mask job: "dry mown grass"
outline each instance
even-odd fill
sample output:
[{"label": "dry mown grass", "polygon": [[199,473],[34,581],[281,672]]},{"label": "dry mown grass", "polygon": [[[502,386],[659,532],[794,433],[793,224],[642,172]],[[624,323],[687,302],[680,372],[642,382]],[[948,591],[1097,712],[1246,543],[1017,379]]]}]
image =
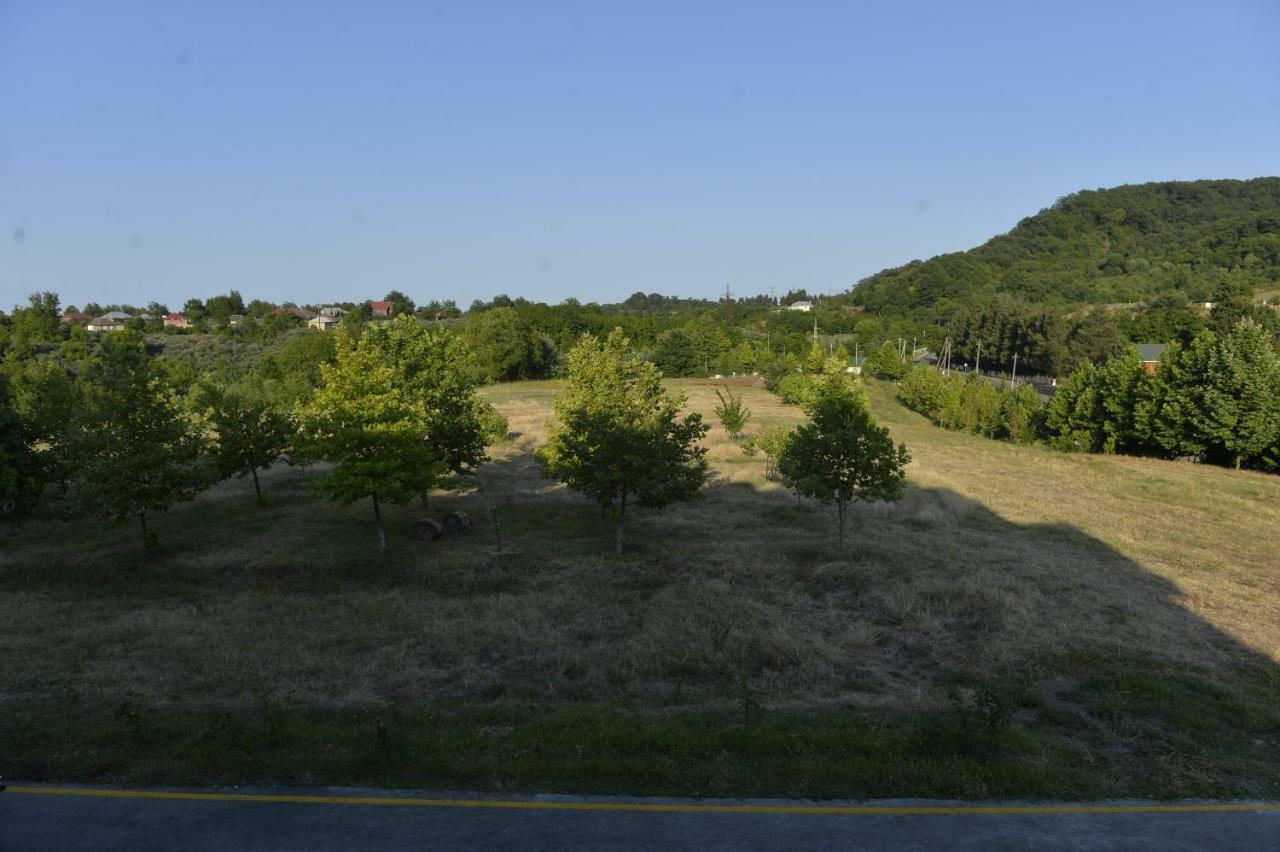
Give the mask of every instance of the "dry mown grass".
[{"label": "dry mown grass", "polygon": [[[87,549],[105,548],[107,562],[131,563],[132,540],[51,522],[26,533],[27,545],[4,556],[6,567],[63,574],[53,587],[9,591],[0,607],[4,683],[70,682],[99,696],[124,691],[159,701],[178,694],[235,702],[264,691],[306,702],[366,702],[517,694],[542,698],[614,698],[654,705],[716,697],[746,672],[767,701],[921,706],[940,701],[939,678],[951,671],[996,672],[1076,649],[1110,649],[1218,668],[1254,651],[1276,661],[1280,642],[1275,536],[1280,530],[1280,486],[1274,478],[1135,459],[1074,457],[941,432],[877,394],[878,408],[915,453],[909,495],[898,505],[859,508],[849,554],[834,553],[830,511],[798,500],[762,476],[763,458],[746,458],[716,425],[707,441],[717,480],[702,499],[667,512],[637,515],[632,554],[613,560],[598,508],[540,478],[530,451],[542,440],[554,384],[501,386],[492,392],[513,430],[471,493],[435,497],[433,512],[463,507],[481,524],[469,534],[429,545],[407,540],[405,522],[421,509],[401,509],[392,559],[366,555],[365,507],[324,510],[300,493],[302,472],[282,471],[272,477],[279,504],[257,517],[237,481],[173,515],[168,535],[185,539],[164,559],[179,580],[172,595],[156,577],[142,594],[86,595],[73,578],[94,562]],[[765,391],[744,384],[755,428],[798,417]],[[325,574],[339,561],[361,565],[321,591],[308,589],[307,571]],[[717,383],[682,383],[695,410],[710,412]],[[488,507],[497,507],[504,552],[496,552]],[[223,518],[229,530],[207,531],[201,519]],[[130,585],[124,568],[114,583]]]},{"label": "dry mown grass", "polygon": [[[322,706],[510,698],[548,702],[609,701],[640,708],[732,702],[743,679],[772,708],[844,704],[905,709],[940,706],[954,677],[1030,671],[1067,654],[1091,654],[1150,659],[1219,673],[1280,658],[1280,478],[1139,459],[1069,456],[940,431],[892,401],[886,388],[871,389],[877,411],[914,454],[910,490],[902,504],[857,509],[849,553],[833,552],[831,511],[797,499],[763,477],[763,457],[746,458],[713,421],[714,382],[676,382],[714,425],[707,444],[717,479],[703,498],[660,514],[638,513],[625,558],[610,555],[607,522],[594,506],[540,478],[531,453],[543,437],[555,383],[512,384],[488,390],[513,431],[469,493],[433,497],[431,514],[462,508],[479,523],[472,532],[433,543],[412,542],[408,525],[424,510],[411,506],[391,512],[394,550],[384,558],[373,553],[366,506],[327,509],[305,494],[305,471],[281,469],[268,477],[273,506],[256,511],[243,482],[225,484],[164,520],[167,551],[140,565],[132,530],[42,520],[6,540],[1,564],[0,699],[11,704],[65,690],[102,700],[191,701],[242,706],[264,697]],[[754,416],[748,431],[801,416],[762,389],[739,382]],[[504,544],[495,549],[494,512]]]}]

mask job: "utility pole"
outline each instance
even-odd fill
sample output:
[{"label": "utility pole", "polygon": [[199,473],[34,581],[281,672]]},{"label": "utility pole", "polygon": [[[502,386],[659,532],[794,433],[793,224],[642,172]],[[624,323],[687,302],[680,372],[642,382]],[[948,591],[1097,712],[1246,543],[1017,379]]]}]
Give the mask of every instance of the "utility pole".
[{"label": "utility pole", "polygon": [[981,341],[977,342],[977,353],[975,367],[975,372],[980,374]]},{"label": "utility pole", "polygon": [[726,283],[724,298],[724,321],[726,326],[732,325],[732,311],[733,307],[732,296],[729,285]]},{"label": "utility pole", "polygon": [[1016,386],[1016,373],[1017,367],[1018,355],[1016,352],[1013,356],[1013,369],[1011,381],[1011,387]]},{"label": "utility pole", "polygon": [[817,321],[815,316],[813,330],[813,341],[816,346],[818,339],[818,326]]}]

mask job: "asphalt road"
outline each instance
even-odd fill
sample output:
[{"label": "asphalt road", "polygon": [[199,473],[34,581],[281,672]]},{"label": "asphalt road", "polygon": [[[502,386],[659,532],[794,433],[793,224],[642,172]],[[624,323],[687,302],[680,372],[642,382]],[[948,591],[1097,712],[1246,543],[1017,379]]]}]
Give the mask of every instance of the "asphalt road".
[{"label": "asphalt road", "polygon": [[904,801],[838,802],[618,799],[553,796],[514,798],[343,789],[170,791],[11,785],[0,796],[0,850],[259,850],[444,849],[777,850],[816,849],[1259,850],[1280,849],[1280,804],[1163,803],[991,804]]}]

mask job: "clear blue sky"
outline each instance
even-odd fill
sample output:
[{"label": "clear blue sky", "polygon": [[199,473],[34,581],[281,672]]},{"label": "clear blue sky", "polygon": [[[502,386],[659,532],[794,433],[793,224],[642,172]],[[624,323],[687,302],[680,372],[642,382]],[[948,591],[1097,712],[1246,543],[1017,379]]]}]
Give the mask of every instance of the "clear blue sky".
[{"label": "clear blue sky", "polygon": [[618,300],[637,290],[715,297],[728,283],[738,295],[798,287],[835,292],[884,267],[974,245],[1075,190],[1154,180],[1260,176],[1280,173],[1280,2],[879,3],[227,2],[0,0],[0,307],[39,289],[57,290],[65,302],[180,302],[237,288],[247,297],[310,302],[377,297],[396,287],[417,300],[487,298],[498,292],[545,300]]}]

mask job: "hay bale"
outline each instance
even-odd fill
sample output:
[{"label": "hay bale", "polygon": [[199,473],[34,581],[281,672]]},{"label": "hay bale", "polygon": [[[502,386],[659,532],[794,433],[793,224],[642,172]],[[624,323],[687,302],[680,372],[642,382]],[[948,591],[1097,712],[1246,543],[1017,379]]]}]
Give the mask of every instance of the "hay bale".
[{"label": "hay bale", "polygon": [[466,513],[459,511],[454,511],[447,516],[444,523],[445,530],[450,533],[461,533],[473,526],[470,517]]},{"label": "hay bale", "polygon": [[439,539],[445,532],[445,526],[438,521],[430,517],[426,517],[418,520],[415,524],[415,538],[420,541],[427,541]]}]

